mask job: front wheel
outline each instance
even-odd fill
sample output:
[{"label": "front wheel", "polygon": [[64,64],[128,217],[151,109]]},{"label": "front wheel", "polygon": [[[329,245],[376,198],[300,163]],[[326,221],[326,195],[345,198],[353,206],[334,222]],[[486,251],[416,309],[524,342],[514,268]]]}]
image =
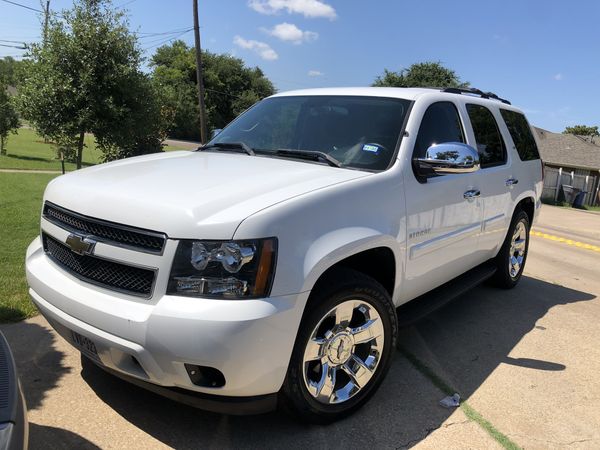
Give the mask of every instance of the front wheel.
[{"label": "front wheel", "polygon": [[521,277],[524,269],[528,251],[530,225],[528,216],[523,210],[518,210],[512,219],[510,228],[502,247],[499,252],[495,260],[496,266],[496,272],[492,280],[496,286],[507,289],[513,288],[517,284]]},{"label": "front wheel", "polygon": [[355,271],[342,269],[329,279],[326,286],[316,290],[301,325],[282,392],[284,404],[302,419],[316,423],[328,423],[344,417],[355,411],[373,395],[388,370],[395,345],[397,330],[395,310],[387,291],[373,279]]}]

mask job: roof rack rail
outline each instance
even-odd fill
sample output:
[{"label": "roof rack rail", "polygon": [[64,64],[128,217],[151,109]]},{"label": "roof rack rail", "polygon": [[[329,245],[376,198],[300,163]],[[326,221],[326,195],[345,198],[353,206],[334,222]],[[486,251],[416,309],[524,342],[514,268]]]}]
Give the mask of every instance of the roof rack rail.
[{"label": "roof rack rail", "polygon": [[468,94],[477,95],[485,99],[492,99],[500,101],[506,104],[511,105],[510,101],[502,98],[491,92],[484,92],[478,89],[474,88],[449,87],[450,88],[441,89],[441,92],[460,94]]}]

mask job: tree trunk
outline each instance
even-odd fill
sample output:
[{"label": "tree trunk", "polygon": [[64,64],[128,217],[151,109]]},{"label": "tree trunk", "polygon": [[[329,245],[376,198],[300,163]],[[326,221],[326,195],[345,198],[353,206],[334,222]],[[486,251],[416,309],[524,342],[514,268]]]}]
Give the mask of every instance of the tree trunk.
[{"label": "tree trunk", "polygon": [[0,155],[6,155],[5,142],[4,137],[2,136],[0,136]]},{"label": "tree trunk", "polygon": [[76,163],[76,167],[77,169],[81,169],[82,165],[82,155],[84,144],[85,131],[81,131],[79,136],[77,152]]}]

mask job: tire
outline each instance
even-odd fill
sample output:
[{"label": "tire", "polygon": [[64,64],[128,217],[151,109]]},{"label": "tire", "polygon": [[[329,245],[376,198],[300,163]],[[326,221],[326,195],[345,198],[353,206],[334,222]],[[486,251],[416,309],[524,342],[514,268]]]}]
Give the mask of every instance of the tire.
[{"label": "tire", "polygon": [[387,291],[375,280],[357,271],[342,268],[337,269],[314,289],[301,323],[285,381],[280,393],[282,406],[305,422],[326,424],[348,416],[361,407],[376,391],[389,369],[396,344],[398,329],[395,308]]},{"label": "tire", "polygon": [[[496,271],[491,280],[495,286],[505,289],[510,289],[516,286],[522,275],[526,261],[528,252],[530,225],[528,215],[523,211],[519,209],[514,213],[508,233],[502,246],[498,254],[495,259]],[[515,244],[521,244],[516,247]]]}]

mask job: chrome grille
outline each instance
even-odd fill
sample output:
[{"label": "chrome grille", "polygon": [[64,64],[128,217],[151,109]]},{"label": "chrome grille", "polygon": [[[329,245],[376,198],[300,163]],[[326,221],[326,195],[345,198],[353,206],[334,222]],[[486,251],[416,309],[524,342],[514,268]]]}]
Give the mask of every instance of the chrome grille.
[{"label": "chrome grille", "polygon": [[43,233],[42,238],[45,252],[51,259],[65,270],[81,280],[113,290],[121,291],[128,294],[147,298],[151,297],[156,274],[155,270],[135,267],[94,256],[76,254],[66,245]]},{"label": "chrome grille", "polygon": [[145,252],[161,254],[164,248],[166,237],[164,234],[148,230],[117,224],[99,219],[88,217],[68,210],[46,201],[43,211],[43,216],[49,221],[62,228],[82,234],[90,235],[99,241],[103,241]]}]

